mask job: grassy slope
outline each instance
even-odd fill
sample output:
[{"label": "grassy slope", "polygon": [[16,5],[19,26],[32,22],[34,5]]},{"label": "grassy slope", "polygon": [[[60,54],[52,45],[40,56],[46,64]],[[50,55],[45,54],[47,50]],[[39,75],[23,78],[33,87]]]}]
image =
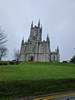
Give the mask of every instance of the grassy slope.
[{"label": "grassy slope", "polygon": [[64,91],[75,90],[75,65],[71,64],[67,64],[53,63],[23,63],[19,65],[14,65],[0,66],[0,97],[3,96],[7,97],[14,96],[22,96],[33,95],[46,94],[54,92],[59,92]]},{"label": "grassy slope", "polygon": [[50,63],[52,64],[48,63],[23,63],[19,65],[14,65],[0,66],[0,81],[4,81],[9,80],[7,81],[14,80],[33,80],[48,79],[62,79],[75,78],[75,65],[71,64],[60,64],[54,63],[56,64]]}]

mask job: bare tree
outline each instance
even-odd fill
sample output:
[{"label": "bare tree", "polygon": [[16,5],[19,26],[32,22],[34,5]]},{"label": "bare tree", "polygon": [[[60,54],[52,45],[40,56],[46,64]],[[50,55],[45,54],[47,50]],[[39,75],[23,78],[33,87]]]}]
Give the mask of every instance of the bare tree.
[{"label": "bare tree", "polygon": [[1,26],[0,28],[0,62],[2,60],[2,56],[3,58],[6,54],[7,49],[5,43],[6,45],[6,41],[7,42],[5,33],[2,31]]}]

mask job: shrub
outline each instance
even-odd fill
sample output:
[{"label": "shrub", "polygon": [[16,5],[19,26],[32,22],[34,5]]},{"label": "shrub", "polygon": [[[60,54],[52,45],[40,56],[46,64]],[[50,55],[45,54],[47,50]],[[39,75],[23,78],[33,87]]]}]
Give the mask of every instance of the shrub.
[{"label": "shrub", "polygon": [[7,61],[0,61],[0,65],[8,65],[10,63]]}]

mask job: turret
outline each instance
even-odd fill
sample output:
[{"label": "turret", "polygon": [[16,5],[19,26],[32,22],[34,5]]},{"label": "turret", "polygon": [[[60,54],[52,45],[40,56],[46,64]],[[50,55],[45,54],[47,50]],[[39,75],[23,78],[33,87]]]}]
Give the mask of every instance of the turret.
[{"label": "turret", "polygon": [[40,31],[42,34],[42,25],[41,23]]},{"label": "turret", "polygon": [[57,55],[57,60],[59,63],[60,59],[59,48],[57,45],[57,51],[56,49]]},{"label": "turret", "polygon": [[40,27],[40,18],[38,22],[38,27]]},{"label": "turret", "polygon": [[24,36],[21,43],[21,46],[25,45],[24,44]]},{"label": "turret", "polygon": [[59,46],[57,46],[57,52],[59,55]]},{"label": "turret", "polygon": [[49,51],[50,53],[50,39],[47,33],[47,37],[46,40],[48,44]]},{"label": "turret", "polygon": [[47,37],[46,40],[50,46],[50,39],[47,33]]},{"label": "turret", "polygon": [[33,22],[32,20],[31,28],[33,28]]}]

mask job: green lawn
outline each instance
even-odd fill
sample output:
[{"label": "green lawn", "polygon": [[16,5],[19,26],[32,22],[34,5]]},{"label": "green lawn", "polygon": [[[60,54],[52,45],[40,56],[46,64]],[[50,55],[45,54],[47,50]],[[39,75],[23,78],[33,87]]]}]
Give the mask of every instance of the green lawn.
[{"label": "green lawn", "polygon": [[23,64],[15,65],[7,65],[3,66],[3,65],[1,66],[0,64],[0,81],[4,81],[9,80],[7,81],[14,80],[33,80],[48,79],[68,79],[75,78],[75,65],[73,64],[69,64],[55,63],[21,63]]},{"label": "green lawn", "polygon": [[[5,99],[2,100],[6,100],[5,97],[6,98],[13,97],[26,96],[35,95],[46,94],[58,92],[67,91],[75,90],[75,65],[73,64],[56,63],[22,63],[18,65],[4,65],[6,66],[2,65],[2,67],[0,64],[0,96],[1,97]],[[10,100],[9,98],[8,100]]]}]

